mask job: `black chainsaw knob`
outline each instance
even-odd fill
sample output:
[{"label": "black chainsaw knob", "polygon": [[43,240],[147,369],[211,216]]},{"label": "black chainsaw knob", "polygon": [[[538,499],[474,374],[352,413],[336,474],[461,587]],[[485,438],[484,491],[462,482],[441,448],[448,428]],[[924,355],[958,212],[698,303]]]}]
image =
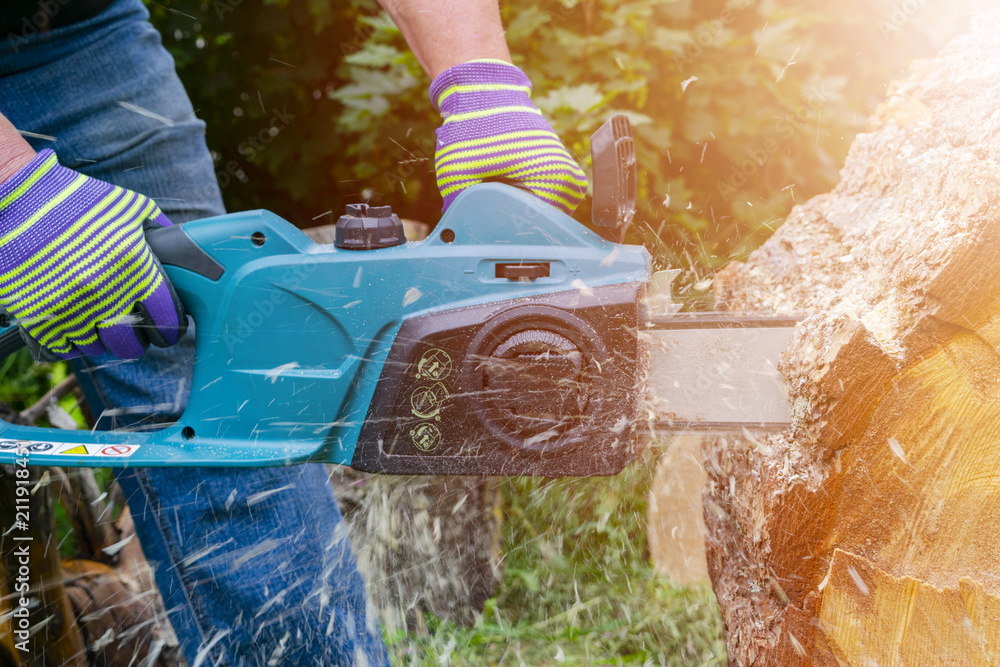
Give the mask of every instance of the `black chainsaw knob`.
[{"label": "black chainsaw knob", "polygon": [[345,215],[341,216],[336,224],[335,247],[350,250],[370,250],[400,245],[406,242],[403,225],[397,215],[393,214],[390,206],[373,207],[363,203],[348,205]]}]

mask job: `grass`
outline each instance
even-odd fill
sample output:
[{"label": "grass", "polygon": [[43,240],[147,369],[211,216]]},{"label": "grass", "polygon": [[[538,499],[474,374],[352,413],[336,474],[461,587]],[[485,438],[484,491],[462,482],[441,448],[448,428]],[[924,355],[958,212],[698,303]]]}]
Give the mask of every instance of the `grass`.
[{"label": "grass", "polygon": [[488,601],[483,616],[472,629],[428,618],[429,633],[422,637],[400,634],[387,636],[393,665],[530,665],[707,665],[726,663],[720,620],[714,596],[707,587],[676,587],[653,570],[645,543],[646,499],[658,452],[653,449],[615,478],[542,480],[526,478],[505,480],[504,576],[496,596]]}]

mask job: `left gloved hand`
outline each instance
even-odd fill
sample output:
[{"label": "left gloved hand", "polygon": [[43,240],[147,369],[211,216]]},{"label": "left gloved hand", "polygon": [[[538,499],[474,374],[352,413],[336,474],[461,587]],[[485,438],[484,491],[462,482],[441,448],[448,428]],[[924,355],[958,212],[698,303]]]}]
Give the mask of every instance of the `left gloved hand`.
[{"label": "left gloved hand", "polygon": [[430,89],[431,101],[444,117],[444,123],[437,131],[435,162],[438,186],[444,199],[444,211],[464,189],[490,178],[519,182],[541,199],[569,214],[579,205],[587,191],[587,177],[530,98],[531,82],[522,70],[502,60],[476,60],[451,67],[435,78]]},{"label": "left gloved hand", "polygon": [[101,355],[107,352],[125,360],[141,356],[149,342],[163,347],[176,343],[185,331],[187,322],[183,306],[143,236],[146,231],[172,225],[152,199],[87,176],[61,166],[52,150],[46,149],[0,186],[0,308],[17,320],[36,359],[71,358],[82,355]]}]

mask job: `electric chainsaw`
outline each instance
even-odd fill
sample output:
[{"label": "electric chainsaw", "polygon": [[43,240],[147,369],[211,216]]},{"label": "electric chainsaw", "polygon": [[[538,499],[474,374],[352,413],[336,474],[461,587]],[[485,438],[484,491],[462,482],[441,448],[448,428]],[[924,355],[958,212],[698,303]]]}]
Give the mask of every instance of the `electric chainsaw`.
[{"label": "electric chainsaw", "polygon": [[[535,475],[552,476],[614,475],[639,454],[635,436],[644,373],[668,409],[664,429],[738,429],[742,426],[780,426],[788,421],[787,397],[776,364],[790,337],[794,319],[656,314],[646,297],[651,261],[645,248],[619,243],[634,211],[636,167],[631,129],[625,116],[614,116],[592,138],[594,231],[512,184],[486,183],[471,187],[455,200],[425,241],[407,242],[399,219],[388,206],[351,205],[337,223],[335,244],[316,244],[292,224],[267,211],[237,213],[153,231],[147,238],[195,324],[195,352],[191,399],[177,422],[143,430],[78,431],[0,424],[0,463],[66,466],[274,466],[320,461],[386,474]],[[24,344],[15,325],[0,335],[0,357]],[[641,363],[639,332],[650,332],[651,364]],[[657,274],[652,286],[661,293],[667,277]]]}]

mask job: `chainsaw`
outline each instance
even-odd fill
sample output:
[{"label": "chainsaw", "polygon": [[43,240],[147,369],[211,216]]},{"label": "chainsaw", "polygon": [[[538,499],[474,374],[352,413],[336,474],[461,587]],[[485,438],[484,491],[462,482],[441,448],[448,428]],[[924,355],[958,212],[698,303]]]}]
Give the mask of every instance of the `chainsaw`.
[{"label": "chainsaw", "polygon": [[[669,416],[653,426],[669,430],[779,427],[789,420],[784,384],[775,368],[796,320],[670,313],[669,303],[655,312],[669,274],[651,275],[651,259],[645,248],[620,243],[635,210],[636,162],[632,133],[626,116],[614,116],[592,136],[594,231],[510,183],[484,183],[469,188],[453,202],[427,239],[407,243],[400,220],[388,206],[350,205],[337,224],[334,244],[316,244],[294,225],[267,211],[235,213],[153,231],[146,236],[195,325],[195,359],[189,404],[176,422],[154,428],[103,431],[61,430],[0,422],[0,463],[65,466],[276,466],[322,461],[385,474],[589,476],[615,474],[638,455],[636,432],[645,375]],[[0,358],[23,346],[16,322],[0,336]],[[650,363],[642,362],[640,333],[650,334]]]}]

